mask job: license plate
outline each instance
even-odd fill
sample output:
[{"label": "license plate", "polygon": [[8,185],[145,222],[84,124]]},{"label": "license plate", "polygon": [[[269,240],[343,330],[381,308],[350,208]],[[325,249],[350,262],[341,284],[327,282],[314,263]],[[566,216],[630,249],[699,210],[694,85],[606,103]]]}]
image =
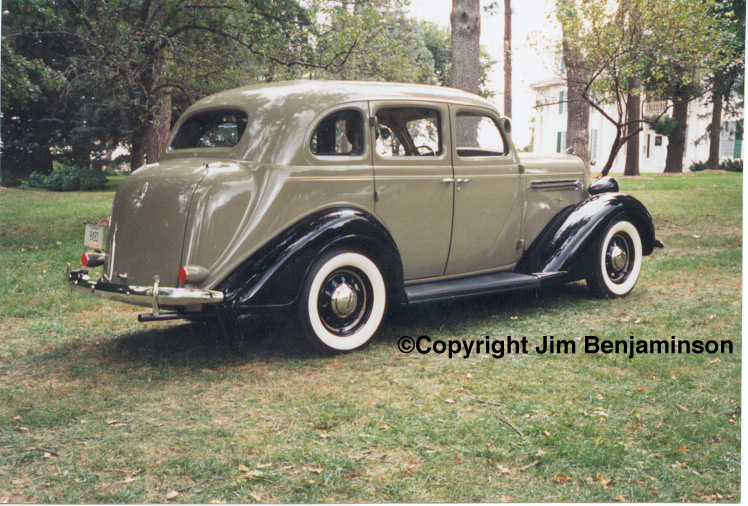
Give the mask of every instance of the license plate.
[{"label": "license plate", "polygon": [[105,227],[93,224],[86,224],[84,238],[84,246],[98,250],[103,250],[105,237]]}]

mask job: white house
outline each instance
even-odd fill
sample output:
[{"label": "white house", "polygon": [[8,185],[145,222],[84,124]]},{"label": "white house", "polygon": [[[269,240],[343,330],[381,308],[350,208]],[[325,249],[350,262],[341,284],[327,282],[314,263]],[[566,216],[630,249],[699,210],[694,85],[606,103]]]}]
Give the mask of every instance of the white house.
[{"label": "white house", "polygon": [[[533,152],[547,154],[564,152],[566,147],[567,99],[567,87],[563,79],[557,78],[530,85],[537,94]],[[689,105],[688,123],[686,135],[687,145],[683,162],[684,172],[695,161],[705,162],[709,155],[709,138],[706,134],[711,118],[711,104],[706,104],[703,98],[692,101]],[[591,109],[589,123],[590,155],[591,163],[601,168],[607,160],[616,132],[615,127],[596,110]],[[639,166],[640,172],[663,172],[665,165],[668,138],[645,128],[640,134],[640,151]],[[734,114],[724,109],[720,150],[720,160],[742,158],[742,140],[736,138],[736,126],[743,121],[743,109]],[[643,104],[643,116],[648,117],[659,113],[667,106],[666,102],[645,102]],[[612,168],[612,172],[624,172],[626,146],[618,153]]]}]

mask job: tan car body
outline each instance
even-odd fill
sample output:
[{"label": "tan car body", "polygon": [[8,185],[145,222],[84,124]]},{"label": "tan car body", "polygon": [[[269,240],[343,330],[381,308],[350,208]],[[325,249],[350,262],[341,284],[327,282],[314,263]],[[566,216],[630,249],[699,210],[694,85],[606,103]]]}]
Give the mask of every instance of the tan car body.
[{"label": "tan car body", "polygon": [[[566,281],[586,277],[583,255],[614,215],[630,214],[642,237],[644,256],[654,248],[654,229],[647,211],[635,199],[615,192],[590,198],[587,169],[579,158],[570,155],[542,156],[523,154],[519,156],[506,129],[509,124],[489,102],[477,96],[449,88],[419,85],[360,82],[296,81],[243,87],[215,94],[196,102],[178,120],[159,163],[139,168],[120,185],[114,201],[101,279],[94,283],[87,273],[68,277],[72,287],[94,294],[143,305],[169,306],[182,316],[205,310],[206,304],[232,299],[233,289],[250,270],[253,284],[273,283],[271,278],[285,269],[300,279],[279,275],[282,283],[295,285],[284,299],[270,300],[269,306],[294,303],[306,269],[286,269],[283,241],[295,240],[286,250],[307,249],[304,262],[312,262],[324,244],[311,240],[316,232],[303,233],[304,225],[336,209],[358,213],[381,231],[366,238],[369,245],[390,259],[387,272],[393,285],[388,293],[403,302],[451,297],[461,292],[449,280],[479,280],[495,272],[539,278],[561,276]],[[441,145],[428,156],[381,156],[374,147],[378,134],[377,111],[402,105],[438,111]],[[245,111],[247,125],[235,146],[228,148],[174,149],[175,138],[187,121],[203,112],[229,110]],[[334,112],[356,110],[363,118],[362,152],[345,156],[315,155],[310,147],[316,127]],[[506,153],[499,156],[462,156],[457,150],[456,115],[472,113],[491,118],[502,136]],[[181,284],[177,274],[185,265],[199,274]],[[254,306],[254,288],[246,290],[240,305]],[[426,294],[430,283],[442,283],[444,290]],[[420,287],[421,295],[407,294],[409,287]],[[181,290],[182,300],[167,290]],[[252,262],[263,266],[252,271]]]}]

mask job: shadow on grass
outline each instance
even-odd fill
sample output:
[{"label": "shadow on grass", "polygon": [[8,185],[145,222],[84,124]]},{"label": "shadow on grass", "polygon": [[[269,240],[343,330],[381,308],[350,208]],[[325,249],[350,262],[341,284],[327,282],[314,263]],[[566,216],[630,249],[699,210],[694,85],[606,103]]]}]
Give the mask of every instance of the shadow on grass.
[{"label": "shadow on grass", "polygon": [[[197,328],[188,322],[176,322],[168,326],[142,327],[111,339],[103,351],[105,360],[132,362],[149,361],[165,362],[177,367],[243,364],[256,360],[289,359],[323,359],[327,357],[304,342],[293,314],[289,311],[263,314],[248,319],[245,323],[245,331],[248,339],[241,348],[223,339],[216,325],[208,328]],[[576,283],[538,292],[532,291],[496,296],[472,297],[451,301],[392,308],[376,340],[388,342],[400,336],[416,333],[436,333],[441,328],[468,326],[497,314],[509,318],[510,315],[543,311],[558,305],[567,305],[573,311],[575,303],[588,299],[588,293],[583,284]]]}]

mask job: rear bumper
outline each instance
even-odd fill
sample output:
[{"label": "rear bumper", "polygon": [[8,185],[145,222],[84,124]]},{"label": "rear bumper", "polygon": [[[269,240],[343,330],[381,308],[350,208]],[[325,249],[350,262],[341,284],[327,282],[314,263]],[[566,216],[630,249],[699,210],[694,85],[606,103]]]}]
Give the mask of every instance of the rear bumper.
[{"label": "rear bumper", "polygon": [[154,284],[150,286],[133,286],[111,283],[101,280],[91,280],[87,270],[80,270],[70,271],[68,266],[67,281],[70,290],[93,296],[100,297],[117,301],[147,307],[153,307],[154,313],[158,314],[159,307],[167,307],[171,308],[203,305],[208,304],[218,304],[224,301],[224,294],[220,291],[184,288],[164,287],[159,286],[158,275],[154,280]]}]

